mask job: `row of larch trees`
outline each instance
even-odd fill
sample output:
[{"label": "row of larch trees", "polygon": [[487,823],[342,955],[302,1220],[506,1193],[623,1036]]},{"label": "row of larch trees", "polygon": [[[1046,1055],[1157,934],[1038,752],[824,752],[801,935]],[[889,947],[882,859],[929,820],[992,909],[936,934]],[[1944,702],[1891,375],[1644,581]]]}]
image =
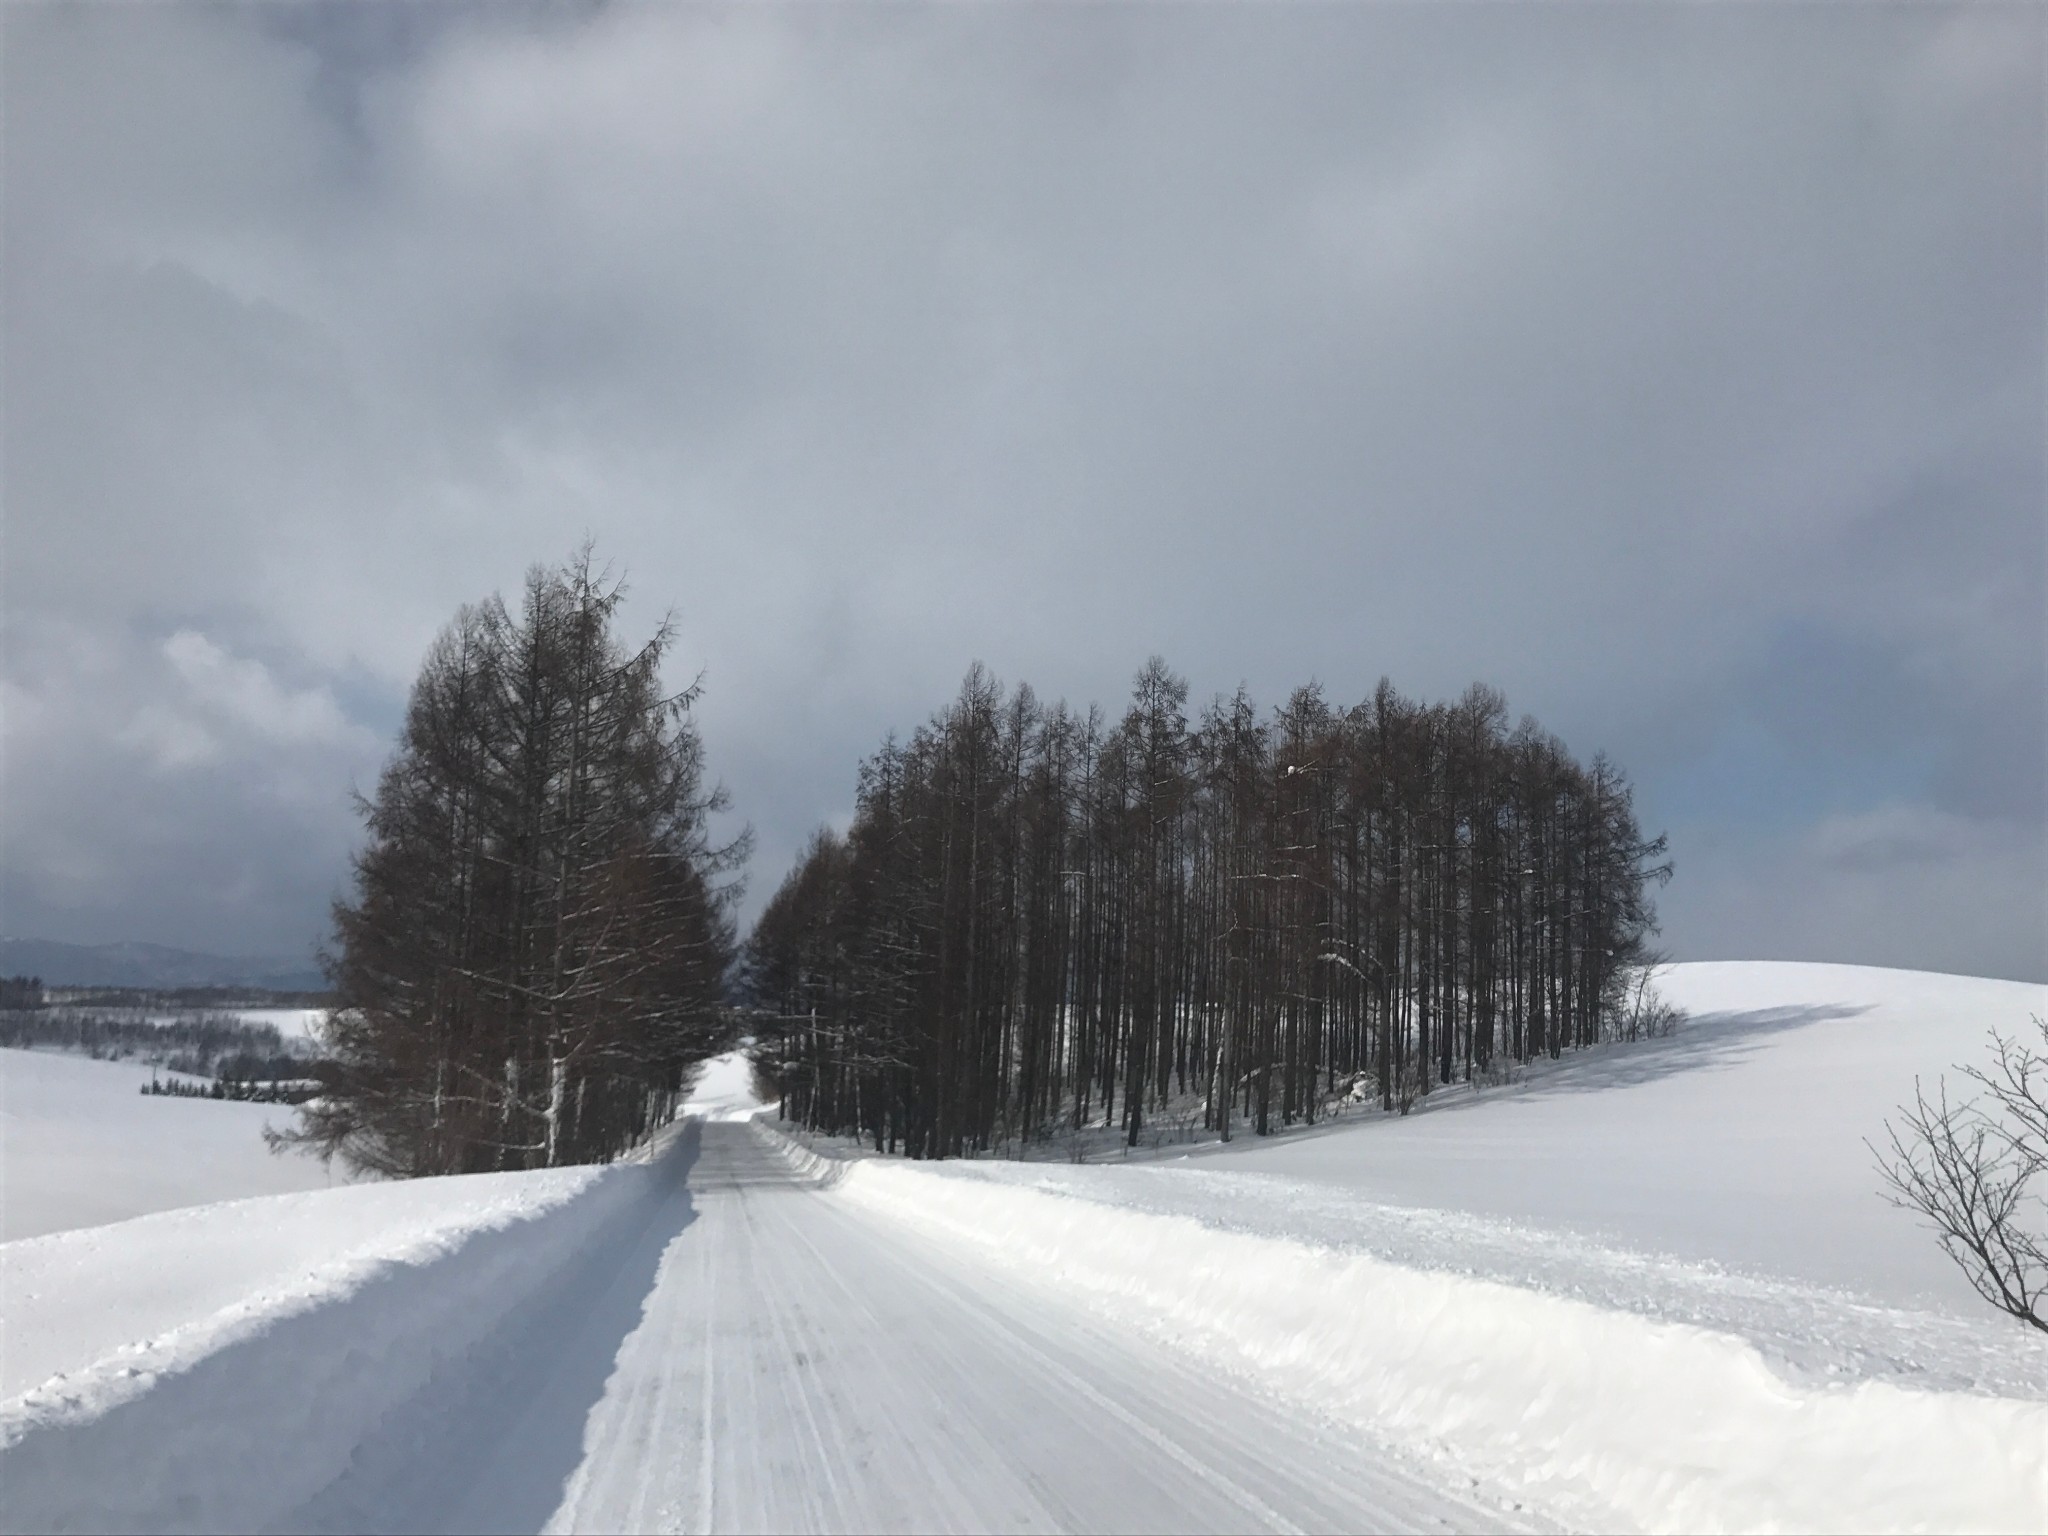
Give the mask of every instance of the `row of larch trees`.
[{"label": "row of larch trees", "polygon": [[951,706],[862,765],[850,831],[819,833],[761,915],[745,954],[763,1060],[793,1119],[917,1156],[947,1156],[1112,1124],[1135,1146],[1150,1117],[1170,1107],[1225,1135],[1314,1119],[1347,1096],[1403,1110],[1432,1088],[1627,1033],[1655,919],[1648,888],[1669,876],[1664,839],[1641,836],[1624,776],[1601,756],[1584,766],[1527,718],[1511,729],[1501,695],[1477,685],[1454,705],[1419,705],[1382,682],[1368,701],[1341,710],[1310,685],[1265,717],[1241,689],[1188,719],[1187,685],[1156,658],[1143,669],[1122,720],[1041,704],[1027,686],[1007,693],[977,664]]},{"label": "row of larch trees", "polygon": [[666,625],[638,650],[622,647],[611,630],[624,589],[593,572],[588,549],[565,568],[530,572],[517,618],[496,598],[463,610],[435,644],[412,693],[399,745],[364,813],[368,836],[355,861],[355,899],[338,903],[330,974],[338,1002],[325,1031],[324,1089],[286,1140],[365,1169],[398,1176],[546,1166],[611,1158],[671,1115],[688,1070],[730,1042],[723,984],[737,947],[731,913],[745,840],[717,846],[709,828],[725,797],[706,785],[701,740],[689,715],[698,687],[665,694],[658,673],[672,634]]}]

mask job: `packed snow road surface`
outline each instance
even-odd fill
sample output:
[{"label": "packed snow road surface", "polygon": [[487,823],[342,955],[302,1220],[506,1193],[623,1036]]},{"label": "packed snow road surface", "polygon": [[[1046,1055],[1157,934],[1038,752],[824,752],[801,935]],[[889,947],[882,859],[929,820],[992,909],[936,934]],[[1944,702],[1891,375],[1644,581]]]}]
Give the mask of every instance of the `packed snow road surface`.
[{"label": "packed snow road surface", "polygon": [[806,1184],[746,1125],[707,1123],[687,1190],[689,1230],[669,1249],[642,1327],[629,1341],[586,1435],[591,1448],[553,1522],[558,1528],[617,1530],[1410,1530],[1505,1525],[1503,1511],[1445,1496],[1318,1425],[1173,1356],[875,1225]]},{"label": "packed snow road surface", "polygon": [[425,1265],[398,1266],[317,1307],[292,1312],[112,1405],[53,1401],[9,1424],[0,1519],[8,1528],[365,1530],[1394,1530],[1528,1527],[1534,1520],[1367,1447],[1321,1420],[866,1215],[799,1173],[745,1122],[692,1123],[667,1154]]},{"label": "packed snow road surface", "polygon": [[[1318,1425],[998,1283],[877,1228],[799,1177],[744,1123],[712,1122],[692,1129],[626,1263],[563,1310],[560,1328],[504,1341],[522,1358],[500,1371],[488,1360],[390,1424],[390,1447],[368,1446],[353,1470],[291,1522],[306,1529],[686,1531],[1115,1530],[1394,1530],[1507,1524],[1502,1512],[1448,1497],[1336,1441]],[[583,1423],[567,1424],[557,1394],[601,1365],[610,1373]],[[638,1324],[620,1345],[613,1321],[627,1301],[640,1306]],[[463,1424],[457,1444],[418,1433],[433,1422]],[[565,1430],[579,1455],[563,1486]]]}]

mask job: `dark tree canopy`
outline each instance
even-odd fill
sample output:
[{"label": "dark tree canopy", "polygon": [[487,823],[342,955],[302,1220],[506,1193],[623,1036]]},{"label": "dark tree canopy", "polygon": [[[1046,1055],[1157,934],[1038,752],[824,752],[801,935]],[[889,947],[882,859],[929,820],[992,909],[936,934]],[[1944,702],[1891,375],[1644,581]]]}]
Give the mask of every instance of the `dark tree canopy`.
[{"label": "dark tree canopy", "polygon": [[530,572],[517,619],[498,597],[463,610],[435,642],[412,693],[401,739],[372,800],[361,802],[368,838],[355,859],[355,896],[335,905],[335,941],[327,963],[337,1002],[325,1033],[327,1082],[287,1140],[391,1176],[534,1167],[612,1158],[671,1115],[687,1070],[728,1043],[722,984],[734,954],[733,879],[747,840],[715,846],[708,820],[725,806],[723,791],[706,787],[701,740],[688,713],[699,687],[665,695],[658,674],[672,635],[667,625],[637,650],[624,649],[612,632],[623,588],[593,571],[588,549],[563,569]]},{"label": "dark tree canopy", "polygon": [[1584,766],[1527,718],[1511,729],[1501,695],[1477,685],[1454,705],[1419,705],[1383,682],[1368,701],[1342,710],[1310,685],[1264,719],[1242,690],[1187,718],[1187,685],[1156,658],[1142,670],[1122,720],[1040,704],[1027,686],[1008,694],[977,665],[954,702],[901,744],[891,738],[860,770],[856,816],[846,837],[820,833],[759,918],[745,957],[768,1069],[794,1118],[918,1156],[946,1156],[1110,1122],[1134,1145],[1151,1113],[1198,1096],[1203,1124],[1227,1136],[1243,1120],[1260,1133],[1316,1116],[1345,1094],[1402,1109],[1435,1086],[1629,1032],[1641,1009],[1628,981],[1645,964],[1655,923],[1648,887],[1668,877],[1664,840],[1639,834],[1626,778],[1601,756]]}]

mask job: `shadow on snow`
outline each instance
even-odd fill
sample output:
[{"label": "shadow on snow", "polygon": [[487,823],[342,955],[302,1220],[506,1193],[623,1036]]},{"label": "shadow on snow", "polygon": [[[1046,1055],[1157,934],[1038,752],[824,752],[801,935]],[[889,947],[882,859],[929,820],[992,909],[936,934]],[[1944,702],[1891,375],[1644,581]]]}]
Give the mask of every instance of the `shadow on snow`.
[{"label": "shadow on snow", "polygon": [[649,1187],[616,1217],[604,1241],[595,1242],[467,1355],[439,1370],[428,1385],[359,1446],[348,1470],[285,1524],[293,1531],[539,1531],[562,1503],[567,1482],[583,1459],[586,1419],[602,1397],[623,1342],[639,1327],[665,1253],[696,1216],[688,1181],[700,1145],[700,1125],[692,1121],[669,1152],[645,1167],[620,1167],[613,1177],[644,1177]]},{"label": "shadow on snow", "polygon": [[1774,1036],[1812,1025],[1854,1017],[1869,1011],[1869,1005],[1822,1004],[1696,1014],[1673,1035],[1663,1038],[1593,1047],[1532,1073],[1521,1096],[1534,1097],[1637,1085],[1681,1074],[1733,1066],[1762,1048]]}]

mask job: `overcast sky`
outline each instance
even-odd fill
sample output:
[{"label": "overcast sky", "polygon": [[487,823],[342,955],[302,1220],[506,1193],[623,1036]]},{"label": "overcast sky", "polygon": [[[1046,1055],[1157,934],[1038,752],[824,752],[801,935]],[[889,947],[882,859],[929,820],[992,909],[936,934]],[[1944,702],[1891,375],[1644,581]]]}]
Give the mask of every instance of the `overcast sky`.
[{"label": "overcast sky", "polygon": [[348,792],[373,787],[425,647],[454,611],[593,537],[631,582],[630,635],[677,614],[676,682],[704,668],[709,755],[758,835],[751,908],[814,825],[848,816],[857,759],[949,698],[973,658],[1045,695],[1120,708],[1145,656],[1162,652],[1202,698],[1245,681],[1268,706],[1311,677],[1347,703],[1385,675],[1424,698],[1487,679],[1586,757],[1604,747],[1634,776],[1642,822],[1673,839],[1664,939],[1680,958],[1799,957],[2048,978],[2048,514],[2044,514],[2044,22],[2035,7],[1353,5],[4,7],[5,930],[16,935],[302,954],[320,939],[356,832]]}]

